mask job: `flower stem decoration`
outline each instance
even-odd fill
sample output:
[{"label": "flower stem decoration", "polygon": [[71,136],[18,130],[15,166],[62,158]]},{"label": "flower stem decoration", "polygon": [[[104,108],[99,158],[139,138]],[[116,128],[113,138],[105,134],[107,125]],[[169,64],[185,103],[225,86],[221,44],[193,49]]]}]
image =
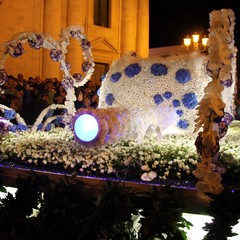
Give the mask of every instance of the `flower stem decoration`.
[{"label": "flower stem decoration", "polygon": [[197,163],[197,168],[193,173],[198,179],[196,186],[199,197],[208,201],[212,200],[204,193],[220,194],[223,190],[221,182],[222,179],[220,174],[212,170],[212,164],[219,151],[219,131],[216,126],[216,120],[222,119],[224,115],[225,104],[222,99],[222,93],[224,89],[224,84],[221,83],[232,74],[233,61],[236,51],[234,44],[233,28],[234,26],[234,14],[232,10],[222,9],[224,10],[214,11],[210,13],[210,24],[208,45],[209,47],[208,73],[212,79],[204,89],[205,94],[201,100],[197,108],[198,114],[197,112],[198,117],[195,121],[195,132],[199,130],[202,126],[203,130],[199,133],[195,143],[197,150],[201,157],[201,162]]}]

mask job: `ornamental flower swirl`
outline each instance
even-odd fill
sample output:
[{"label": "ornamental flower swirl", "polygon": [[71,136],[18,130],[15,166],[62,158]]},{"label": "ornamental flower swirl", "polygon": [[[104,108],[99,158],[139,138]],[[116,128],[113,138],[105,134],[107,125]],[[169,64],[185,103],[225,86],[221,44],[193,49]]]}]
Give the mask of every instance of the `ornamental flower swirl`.
[{"label": "ornamental flower swirl", "polygon": [[119,81],[120,77],[121,79],[122,74],[119,72],[115,72],[117,73],[112,74],[110,78],[110,80],[114,83],[118,81]]},{"label": "ornamental flower swirl", "polygon": [[131,78],[140,73],[141,71],[141,66],[137,63],[133,63],[135,64],[130,64],[130,65],[126,67],[124,71],[127,77],[128,76],[130,78]]},{"label": "ornamental flower swirl", "polygon": [[11,120],[15,117],[16,113],[14,110],[12,110],[4,109],[4,118],[8,119],[6,120]]},{"label": "ornamental flower swirl", "polygon": [[14,46],[12,45],[9,46],[9,55],[13,57],[14,58],[16,58],[20,56],[24,53],[24,50],[21,43],[18,43],[18,44]]},{"label": "ornamental flower swirl", "polygon": [[63,88],[66,90],[73,88],[74,84],[74,83],[73,79],[69,76],[67,76],[63,79],[62,84]]},{"label": "ornamental flower swirl", "polygon": [[63,54],[61,50],[53,49],[51,49],[50,54],[49,54],[51,58],[54,62],[60,62],[63,58]]},{"label": "ornamental flower swirl", "polygon": [[191,80],[192,78],[189,70],[185,69],[181,69],[176,72],[176,77],[175,75],[176,80],[180,83],[185,83]]},{"label": "ornamental flower swirl", "polygon": [[6,82],[8,81],[8,75],[6,71],[4,70],[6,69],[0,69],[0,85],[2,85]]},{"label": "ornamental flower swirl", "polygon": [[36,38],[28,39],[28,42],[31,48],[33,48],[37,50],[43,47],[43,44],[44,40],[42,35],[38,34],[36,34],[35,37]]},{"label": "ornamental flower swirl", "polygon": [[162,64],[153,64],[150,69],[152,74],[155,76],[158,76],[167,75],[168,71],[168,67],[167,69],[166,65]]}]

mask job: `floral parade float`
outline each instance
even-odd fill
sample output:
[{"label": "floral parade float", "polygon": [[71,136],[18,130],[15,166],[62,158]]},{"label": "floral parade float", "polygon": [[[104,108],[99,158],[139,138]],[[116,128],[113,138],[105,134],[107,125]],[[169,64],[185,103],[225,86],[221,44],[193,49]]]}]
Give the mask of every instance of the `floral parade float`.
[{"label": "floral parade float", "polygon": [[[123,180],[141,183],[162,184],[170,183],[172,186],[196,188],[201,198],[206,198],[205,193],[210,192],[216,194],[220,193],[224,187],[221,182],[223,177],[229,172],[236,176],[240,172],[239,163],[240,150],[237,135],[240,126],[238,122],[234,121],[234,95],[236,80],[236,54],[237,50],[234,45],[234,13],[230,10],[212,11],[210,15],[210,23],[208,49],[209,54],[207,56],[197,52],[188,55],[159,58],[140,59],[134,53],[124,56],[114,63],[102,82],[99,97],[99,105],[97,109],[74,109],[74,87],[82,86],[90,79],[94,69],[94,63],[91,51],[91,45],[84,34],[82,28],[78,26],[72,26],[63,30],[59,41],[56,41],[47,34],[25,33],[19,34],[9,41],[1,46],[0,71],[0,84],[3,85],[8,79],[4,66],[7,57],[19,57],[25,52],[22,45],[27,42],[34,49],[45,48],[49,50],[51,59],[56,62],[60,62],[63,73],[62,84],[67,93],[65,105],[54,104],[43,110],[32,126],[27,126],[23,118],[11,108],[1,105],[0,137],[1,141],[0,152],[1,164],[15,167],[22,166],[44,170],[71,172],[75,171],[81,176]],[[64,62],[70,37],[76,38],[79,42],[82,49],[84,61],[82,66],[83,74],[70,74],[70,63]],[[57,108],[64,109],[64,115],[52,115]],[[55,127],[58,123],[64,124],[63,128]],[[91,136],[86,141],[85,136]]]}]

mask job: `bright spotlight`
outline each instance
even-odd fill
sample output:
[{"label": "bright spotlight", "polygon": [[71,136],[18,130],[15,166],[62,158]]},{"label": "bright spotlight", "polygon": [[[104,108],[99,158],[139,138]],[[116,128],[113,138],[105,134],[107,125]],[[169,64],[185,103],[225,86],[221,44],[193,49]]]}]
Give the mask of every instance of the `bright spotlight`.
[{"label": "bright spotlight", "polygon": [[98,136],[99,129],[97,120],[91,115],[89,114],[81,114],[77,119],[74,124],[74,130],[76,135],[80,140],[85,142],[89,142],[96,138],[97,134]]}]

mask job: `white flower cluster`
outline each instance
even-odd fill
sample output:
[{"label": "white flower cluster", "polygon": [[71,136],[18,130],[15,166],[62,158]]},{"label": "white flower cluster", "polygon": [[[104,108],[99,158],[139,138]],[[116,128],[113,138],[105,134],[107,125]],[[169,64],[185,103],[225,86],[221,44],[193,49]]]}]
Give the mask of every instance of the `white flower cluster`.
[{"label": "white flower cluster", "polygon": [[[96,173],[101,174],[109,174],[113,173],[118,175],[121,170],[127,171],[134,167],[138,177],[145,181],[150,181],[154,179],[180,179],[191,178],[192,173],[200,159],[196,151],[194,143],[196,141],[192,135],[166,135],[160,143],[150,139],[139,145],[138,143],[132,140],[125,141],[123,140],[113,144],[107,144],[97,148],[87,148],[80,145],[74,140],[74,135],[70,129],[56,128],[48,132],[41,131],[31,132],[21,132],[17,135],[10,132],[1,136],[0,156],[3,161],[10,161],[15,157],[26,164],[45,165],[47,166],[59,164],[64,169],[76,170],[80,173],[92,174]],[[236,172],[240,172],[240,143],[238,137],[238,133],[240,130],[240,125],[237,121],[222,142],[220,153],[223,165]]]},{"label": "white flower cluster", "polygon": [[221,141],[220,155],[221,157],[220,161],[227,167],[227,169],[231,170],[236,173],[240,173],[240,141],[239,137],[240,127],[240,121],[234,121],[231,125],[226,136]]}]

